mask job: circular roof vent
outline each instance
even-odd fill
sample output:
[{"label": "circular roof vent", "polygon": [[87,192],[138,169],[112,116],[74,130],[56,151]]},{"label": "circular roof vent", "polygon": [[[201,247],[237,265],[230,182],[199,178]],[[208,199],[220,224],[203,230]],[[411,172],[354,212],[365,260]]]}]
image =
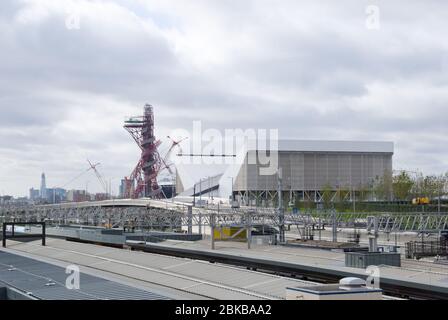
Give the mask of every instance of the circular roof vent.
[{"label": "circular roof vent", "polygon": [[339,285],[340,283],[340,289],[344,289],[348,290],[356,288],[359,288],[366,285],[366,281],[359,278],[353,277],[348,277],[340,280]]}]

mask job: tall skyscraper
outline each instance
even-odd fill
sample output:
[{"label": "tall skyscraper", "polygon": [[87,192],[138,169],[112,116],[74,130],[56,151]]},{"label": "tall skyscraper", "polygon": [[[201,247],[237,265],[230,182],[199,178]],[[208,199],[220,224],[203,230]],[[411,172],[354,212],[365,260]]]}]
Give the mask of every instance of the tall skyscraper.
[{"label": "tall skyscraper", "polygon": [[32,188],[29,191],[30,195],[29,196],[30,200],[36,200],[40,198],[40,190]]},{"label": "tall skyscraper", "polygon": [[46,183],[45,173],[42,173],[41,178],[41,184],[40,193],[41,199],[45,199],[47,198],[47,194]]}]

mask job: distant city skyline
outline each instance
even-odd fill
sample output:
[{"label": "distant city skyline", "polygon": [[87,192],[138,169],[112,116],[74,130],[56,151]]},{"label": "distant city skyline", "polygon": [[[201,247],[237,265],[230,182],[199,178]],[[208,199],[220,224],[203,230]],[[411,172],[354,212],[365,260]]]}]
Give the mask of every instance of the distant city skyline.
[{"label": "distant city skyline", "polygon": [[[46,174],[42,172],[41,177],[41,181],[40,188],[36,189],[33,185],[29,188],[29,192],[27,196],[21,196],[20,198],[26,197],[28,199],[37,203],[49,203],[72,202],[77,202],[95,200],[105,200],[110,198],[111,194],[107,194],[103,192],[89,191],[87,188],[87,184],[85,189],[81,188],[72,188],[66,189],[56,186],[49,189],[46,185]],[[120,196],[121,191],[117,194],[112,194],[112,197]],[[119,185],[117,189],[121,190]]]}]

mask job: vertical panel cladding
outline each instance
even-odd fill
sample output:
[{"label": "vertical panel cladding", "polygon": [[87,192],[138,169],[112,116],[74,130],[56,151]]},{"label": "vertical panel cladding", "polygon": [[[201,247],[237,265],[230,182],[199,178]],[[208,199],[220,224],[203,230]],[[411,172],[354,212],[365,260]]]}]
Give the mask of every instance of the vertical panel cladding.
[{"label": "vertical panel cladding", "polygon": [[234,190],[237,191],[242,191],[247,190],[247,178],[246,180],[247,174],[247,163],[248,159],[246,154],[244,161],[244,162],[241,166],[237,175],[234,182]]},{"label": "vertical panel cladding", "polygon": [[[277,188],[277,176],[276,174],[270,175],[262,175],[259,169],[261,168],[261,164],[259,162],[259,167],[257,172],[253,173],[258,175],[259,182],[257,186],[256,186],[254,190],[262,191],[271,190],[276,190]],[[264,168],[268,168],[270,164],[268,165],[263,165]],[[280,161],[280,154],[277,156],[279,157],[278,161]],[[274,171],[276,171],[278,167],[276,167]],[[267,156],[272,156],[269,154],[267,154]]]},{"label": "vertical panel cladding", "polygon": [[376,180],[376,178],[378,178],[382,177],[384,174],[384,169],[385,171],[383,160],[383,156],[379,155],[374,155],[372,156],[373,162],[373,174]]},{"label": "vertical panel cladding", "polygon": [[[321,190],[328,184],[334,188],[343,188],[348,189],[353,187],[355,189],[367,187],[378,177],[383,176],[385,170],[392,172],[392,154],[358,153],[341,153],[333,152],[329,153],[317,152],[291,152],[279,152],[279,165],[283,170],[283,188],[288,190],[291,188],[298,191],[304,191]],[[256,164],[248,164],[248,159],[246,155],[245,163],[241,167],[235,181],[235,190],[243,191],[247,190],[260,191],[269,190],[274,192],[277,188],[277,175],[261,175],[259,170],[261,166],[259,162]]]},{"label": "vertical panel cladding", "polygon": [[365,185],[371,184],[377,179],[382,177],[386,173],[392,173],[392,154],[365,154],[364,167],[363,173],[364,175],[364,181]]},{"label": "vertical panel cladding", "polygon": [[393,168],[392,163],[392,156],[388,155],[384,155],[383,158],[383,162],[384,170],[386,170],[386,172],[392,173]]},{"label": "vertical panel cladding", "polygon": [[337,157],[339,157],[339,173],[337,187],[340,188],[346,188],[350,187],[351,171],[351,155],[347,154],[341,154]]},{"label": "vertical panel cladding", "polygon": [[307,190],[315,190],[315,160],[315,154],[313,153],[305,153],[304,156],[304,189]]},{"label": "vertical panel cladding", "polygon": [[255,164],[249,162],[247,165],[246,175],[247,189],[252,190],[258,190],[259,182],[259,177],[261,181],[263,177],[259,176],[259,165]]},{"label": "vertical panel cladding", "polygon": [[287,163],[288,169],[287,173],[288,181],[288,190],[293,189],[294,181],[295,178],[293,172],[293,166],[294,168],[293,161],[294,156],[292,152],[288,152],[287,155]]},{"label": "vertical panel cladding", "polygon": [[362,178],[363,174],[362,169],[362,164],[363,156],[360,154],[353,154],[351,157],[351,184],[352,188],[359,188],[362,184]]},{"label": "vertical panel cladding", "polygon": [[[277,175],[275,174],[271,175],[267,175],[261,174],[260,168],[266,167],[265,168],[269,167],[269,163],[268,165],[261,164],[259,160],[260,160],[256,153],[255,154],[251,154],[252,156],[250,160],[256,160],[256,164],[248,163],[246,171],[246,190],[262,191],[269,190],[277,190]],[[279,164],[282,160],[284,165],[289,164],[285,159],[281,160],[279,154]],[[288,168],[285,169],[288,170]]]},{"label": "vertical panel cladding", "polygon": [[339,170],[339,158],[337,154],[328,154],[328,183],[333,187],[334,187],[338,184]]},{"label": "vertical panel cladding", "polygon": [[305,154],[296,152],[297,153],[291,153],[290,156],[291,175],[292,189],[295,190],[303,190],[304,188],[304,155]]},{"label": "vertical panel cladding", "polygon": [[324,153],[316,153],[316,186],[317,190],[322,190],[328,183],[328,155]]},{"label": "vertical panel cladding", "polygon": [[[288,190],[291,188],[291,156],[290,158],[291,152],[279,152],[279,168],[282,168],[282,185],[283,189]],[[276,176],[273,177],[276,179]]]},{"label": "vertical panel cladding", "polygon": [[265,184],[266,184],[266,181],[263,176],[260,175],[259,172],[261,165],[259,162],[259,157],[258,152],[251,151],[250,154],[251,155],[248,161],[247,170],[247,189],[250,190],[258,190],[263,189]]},{"label": "vertical panel cladding", "polygon": [[365,179],[365,183],[368,185],[374,182],[375,180],[374,167],[374,163],[373,159],[372,154],[366,154],[364,160],[364,165]]}]

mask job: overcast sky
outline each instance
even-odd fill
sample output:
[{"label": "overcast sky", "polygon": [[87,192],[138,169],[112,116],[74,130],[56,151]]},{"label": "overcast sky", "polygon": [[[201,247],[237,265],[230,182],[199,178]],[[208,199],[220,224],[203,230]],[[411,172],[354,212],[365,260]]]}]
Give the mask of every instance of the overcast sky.
[{"label": "overcast sky", "polygon": [[[139,157],[139,150],[122,126],[125,115],[141,114],[144,103],[155,105],[157,135],[163,140],[173,130],[179,128],[191,130],[193,120],[201,120],[205,128],[252,128],[279,129],[280,138],[344,140],[386,140],[395,142],[394,168],[420,169],[427,173],[439,173],[448,171],[448,59],[447,22],[448,2],[437,0],[355,0],[351,1],[245,0],[139,0],[108,1],[0,0],[0,194],[26,195],[31,186],[39,188],[41,171],[47,173],[47,187],[62,186],[88,167],[86,158],[101,163],[100,170],[117,191],[120,178],[130,173]],[[91,191],[101,191],[95,176],[90,172],[66,188],[85,188],[87,181]]]}]

